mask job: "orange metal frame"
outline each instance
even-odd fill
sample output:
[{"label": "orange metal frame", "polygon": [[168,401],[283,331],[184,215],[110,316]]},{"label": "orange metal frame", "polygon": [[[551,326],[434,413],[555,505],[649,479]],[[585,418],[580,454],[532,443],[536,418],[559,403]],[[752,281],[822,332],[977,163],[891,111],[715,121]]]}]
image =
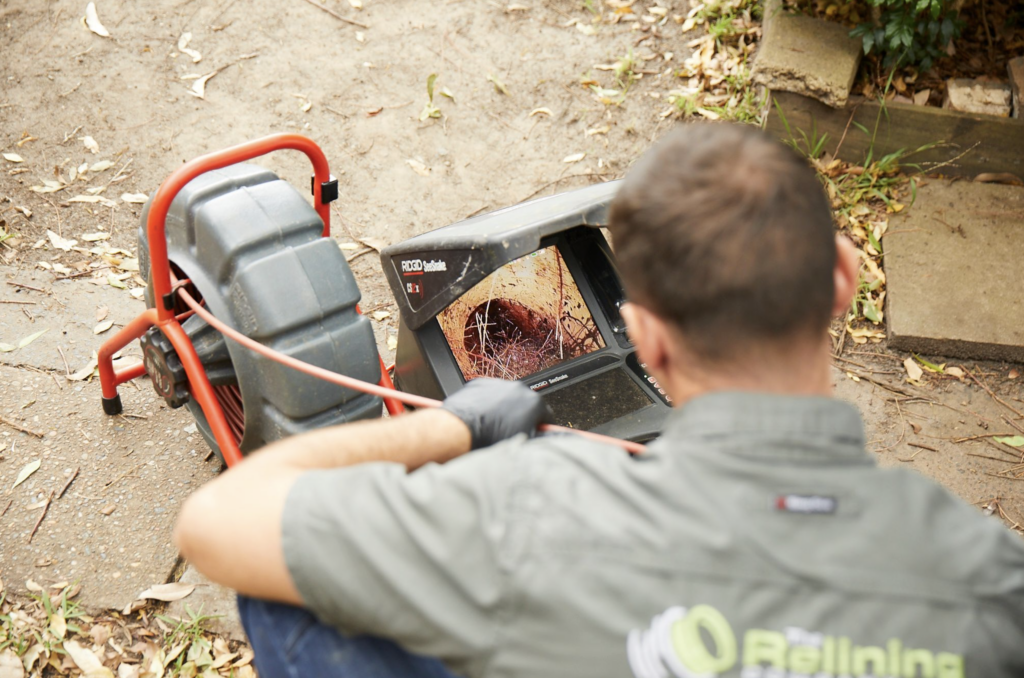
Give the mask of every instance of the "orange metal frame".
[{"label": "orange metal frame", "polygon": [[[109,414],[121,413],[122,407],[116,386],[146,373],[143,364],[115,371],[112,364],[113,355],[155,326],[161,330],[173,346],[186,372],[191,395],[200,405],[228,466],[232,466],[242,460],[242,454],[194,348],[171,308],[166,308],[163,300],[172,290],[172,277],[167,251],[165,221],[172,202],[180,190],[190,181],[204,173],[268,154],[274,151],[291,149],[302,152],[311,160],[314,172],[314,207],[324,223],[323,237],[330,236],[330,204],[322,202],[321,190],[324,183],[330,180],[329,166],[323,151],[309,138],[295,134],[278,134],[241,144],[194,159],[171,173],[160,186],[151,203],[147,223],[151,284],[156,307],[147,309],[103,344],[98,355],[98,366],[105,411]],[[381,358],[381,386],[394,391],[394,386]],[[395,399],[385,398],[387,409],[393,415],[404,411],[402,404]]]}]

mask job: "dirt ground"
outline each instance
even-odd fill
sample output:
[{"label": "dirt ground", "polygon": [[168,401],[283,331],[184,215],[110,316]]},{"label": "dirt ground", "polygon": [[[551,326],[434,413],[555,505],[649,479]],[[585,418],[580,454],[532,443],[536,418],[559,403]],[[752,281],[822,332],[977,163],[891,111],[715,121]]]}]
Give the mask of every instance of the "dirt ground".
[{"label": "dirt ground", "polygon": [[[0,151],[20,158],[0,160],[0,217],[14,236],[0,246],[0,302],[0,317],[0,343],[12,344],[48,330],[22,348],[0,354],[0,416],[16,425],[0,424],[0,570],[8,591],[21,595],[29,578],[41,584],[80,579],[86,608],[122,608],[147,586],[168,580],[181,569],[170,541],[172,520],[187,493],[219,472],[185,410],[168,410],[145,380],[122,388],[125,416],[104,417],[97,380],[70,381],[66,375],[86,366],[101,341],[143,309],[132,267],[141,205],[122,200],[122,194],[153,194],[162,178],[182,162],[212,150],[275,132],[301,132],[322,145],[342,186],[334,205],[335,237],[362,253],[362,243],[389,244],[477,213],[541,195],[619,176],[672,123],[664,95],[679,84],[672,68],[688,54],[688,37],[660,14],[642,14],[637,21],[595,25],[583,3],[555,0],[510,4],[456,0],[440,3],[364,0],[361,12],[338,0],[325,0],[331,9],[368,27],[352,26],[305,2],[248,3],[231,0],[99,0],[97,13],[112,37],[102,38],[84,27],[85,1],[0,0]],[[981,364],[977,368],[1005,406],[974,384],[927,373],[919,386],[906,384],[900,356],[877,344],[855,345],[849,340],[836,377],[839,395],[858,404],[866,418],[872,447],[883,464],[903,466],[936,478],[969,502],[1024,520],[1021,482],[987,475],[1007,468],[1012,450],[981,439],[955,443],[951,439],[1015,430],[1001,418],[1023,408],[1021,379],[1009,379],[1013,365]],[[386,340],[395,333],[395,308],[373,251],[352,261],[366,309],[393,312],[374,326],[385,361],[394,355]],[[633,84],[621,105],[604,104],[579,84],[583,77],[613,88],[614,73],[595,66],[613,63],[632,49],[642,61],[643,79]],[[278,154],[260,161],[300,187],[308,186],[308,167],[298,154]],[[434,102],[441,117],[421,120],[429,74],[438,73]],[[687,13],[684,0],[658,0],[668,16]],[[37,459],[41,467],[14,489],[20,470]],[[201,99],[192,94],[197,78],[214,72]],[[30,544],[28,538],[52,490],[54,498]],[[201,62],[177,47],[185,32]],[[48,180],[57,184],[54,192],[33,192]],[[108,319],[114,328],[93,334]]]}]

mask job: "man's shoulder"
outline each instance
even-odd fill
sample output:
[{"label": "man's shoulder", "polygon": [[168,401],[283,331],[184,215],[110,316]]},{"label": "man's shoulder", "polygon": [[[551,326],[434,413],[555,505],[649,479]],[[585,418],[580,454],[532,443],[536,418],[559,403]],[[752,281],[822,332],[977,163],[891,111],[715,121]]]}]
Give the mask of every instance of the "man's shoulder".
[{"label": "man's shoulder", "polygon": [[923,559],[940,553],[942,561],[935,564],[949,577],[977,589],[986,589],[992,586],[1005,587],[1009,582],[1006,575],[1013,573],[1014,588],[1024,591],[1024,539],[1009,529],[998,517],[985,514],[930,478],[905,468],[876,468],[875,472],[879,481],[875,494],[884,504],[893,521],[902,523],[904,531],[916,533],[913,543]]}]

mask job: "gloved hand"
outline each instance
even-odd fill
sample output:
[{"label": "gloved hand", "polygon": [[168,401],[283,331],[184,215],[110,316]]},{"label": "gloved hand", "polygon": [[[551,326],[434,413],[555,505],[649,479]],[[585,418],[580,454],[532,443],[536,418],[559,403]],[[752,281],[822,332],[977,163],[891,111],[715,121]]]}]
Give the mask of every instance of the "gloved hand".
[{"label": "gloved hand", "polygon": [[459,391],[443,401],[441,408],[455,415],[467,425],[471,433],[471,449],[475,450],[489,446],[520,433],[533,437],[539,424],[550,421],[550,412],[540,396],[522,382],[485,378],[479,378],[470,381]]}]

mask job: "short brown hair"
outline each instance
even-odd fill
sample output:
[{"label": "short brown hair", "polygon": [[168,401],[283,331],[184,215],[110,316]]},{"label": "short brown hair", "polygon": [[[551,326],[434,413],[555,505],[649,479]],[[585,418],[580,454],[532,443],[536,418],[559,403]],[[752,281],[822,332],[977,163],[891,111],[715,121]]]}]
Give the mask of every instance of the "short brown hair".
[{"label": "short brown hair", "polygon": [[824,332],[830,320],[834,293],[835,237],[829,201],[807,161],[757,128],[737,124],[691,123],[668,133],[630,169],[611,207],[609,228],[613,237],[617,261],[629,296],[677,327],[696,356],[713,362],[731,358],[750,344]]}]

